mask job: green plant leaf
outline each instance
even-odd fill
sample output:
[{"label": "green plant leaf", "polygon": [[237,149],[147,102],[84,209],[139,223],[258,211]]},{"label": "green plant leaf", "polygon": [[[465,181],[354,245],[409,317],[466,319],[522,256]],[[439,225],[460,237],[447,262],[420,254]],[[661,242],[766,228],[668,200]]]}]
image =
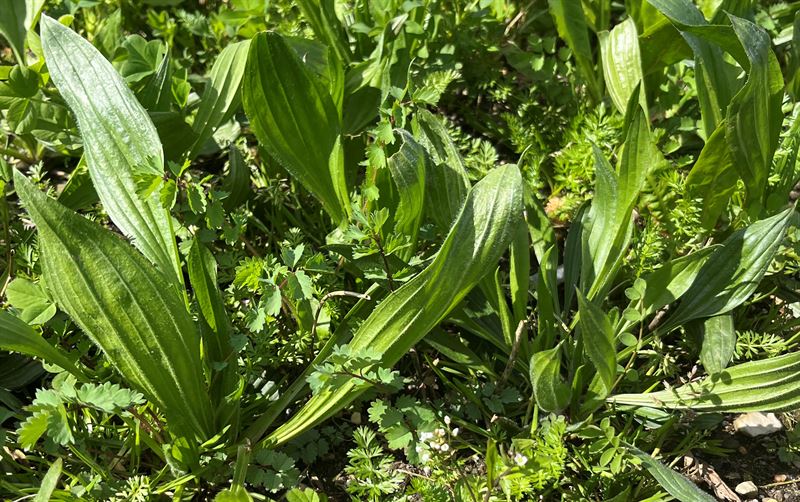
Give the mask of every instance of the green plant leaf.
[{"label": "green plant leaf", "polygon": [[172,83],[172,76],[169,53],[167,52],[162,59],[156,72],[140,92],[138,97],[140,102],[144,108],[151,112],[168,112],[170,108],[170,104],[172,97],[171,87]]},{"label": "green plant leaf", "polygon": [[253,498],[249,494],[243,486],[237,486],[222,491],[215,496],[214,502],[252,502]]},{"label": "green plant leaf", "polygon": [[[643,317],[649,316],[658,310],[680,298],[691,286],[695,281],[697,275],[711,253],[715,251],[716,247],[710,246],[690,254],[670,261],[641,278],[646,285],[642,299],[642,313]],[[630,306],[636,306],[633,301]]]},{"label": "green plant leaf", "polygon": [[703,366],[709,374],[715,374],[721,372],[733,358],[735,351],[737,338],[732,315],[727,314],[711,317],[697,323],[694,328],[698,331],[702,341],[700,360]]},{"label": "green plant leaf", "polygon": [[632,17],[628,19],[617,25],[609,32],[600,32],[599,37],[602,56],[602,63],[606,86],[608,92],[618,111],[622,114],[626,113],[629,101],[636,88],[640,86],[639,101],[644,110],[648,110],[644,86],[642,66],[636,25]]},{"label": "green plant leaf", "polygon": [[[398,206],[394,212],[395,230],[409,237],[411,242],[415,244],[423,215],[426,185],[424,152],[422,148],[407,131],[399,130],[399,134],[403,142],[398,151],[387,159],[387,166],[399,196]],[[404,251],[404,258],[409,259],[413,253],[415,245]]]},{"label": "green plant leaf", "polygon": [[25,65],[24,49],[27,32],[32,28],[44,5],[45,0],[0,0],[0,10],[3,14],[0,18],[0,33],[8,42],[17,60],[20,65]]},{"label": "green plant leaf", "polygon": [[211,434],[211,405],[204,385],[198,333],[179,292],[166,277],[126,242],[98,225],[78,215],[40,192],[19,171],[14,172],[15,188],[38,229],[43,273],[49,291],[58,304],[102,350],[130,385],[140,391],[165,413],[172,431],[205,439]]},{"label": "green plant leaf", "polygon": [[192,126],[193,130],[197,136],[188,156],[190,159],[195,157],[212,135],[215,130],[235,113],[241,103],[241,95],[240,88],[246,66],[250,41],[243,41],[226,46],[220,53],[211,69],[207,82],[200,100],[200,104]]},{"label": "green plant leaf", "polygon": [[730,15],[731,24],[750,62],[749,74],[745,85],[732,99],[727,112],[726,129],[726,139],[729,146],[734,167],[738,172],[745,185],[747,197],[747,205],[755,210],[753,214],[758,215],[762,207],[773,155],[778,144],[783,116],[781,108],[784,84],[780,66],[771,46],[770,36],[761,28],[752,22]]},{"label": "green plant leaf", "polygon": [[[472,188],[458,217],[433,262],[414,278],[388,296],[359,327],[349,345],[353,353],[368,349],[381,356],[381,367],[391,367],[420,339],[440,322],[486,274],[495,268],[498,260],[509,246],[516,226],[522,223],[522,178],[516,166],[507,165],[493,170]],[[358,382],[352,379],[337,389],[328,389],[314,396],[295,416],[269,436],[268,442],[283,443],[329,417],[355,399],[360,393]]]},{"label": "green plant leaf", "polygon": [[613,403],[655,408],[676,409],[690,409],[695,412],[735,412],[768,411],[773,412],[794,410],[800,406],[800,351],[789,354],[732,366],[699,381],[668,390],[638,394],[622,394],[608,398]]},{"label": "green plant leaf", "polygon": [[251,190],[250,177],[250,169],[238,148],[233,143],[230,147],[229,158],[229,173],[223,183],[223,190],[230,194],[223,201],[224,208],[229,211],[237,207],[246,201]]},{"label": "green plant leaf", "polygon": [[707,141],[686,180],[686,186],[689,193],[698,198],[702,199],[701,214],[701,223],[703,227],[709,230],[713,228],[720,216],[727,207],[731,196],[736,188],[738,178],[726,139],[727,128],[723,120]]},{"label": "green plant leaf", "polygon": [[715,250],[701,268],[692,284],[682,296],[683,300],[670,318],[660,330],[666,332],[690,320],[715,316],[729,312],[747,299],[755,290],[764,275],[780,245],[786,230],[791,223],[795,208],[789,208],[775,216],[755,222],[748,227],[734,233]]},{"label": "green plant leaf", "polygon": [[596,102],[600,101],[602,97],[601,87],[602,83],[598,81],[595,71],[594,60],[589,38],[589,31],[581,0],[548,0],[549,10],[555,21],[559,35],[569,46],[573,53],[582,78],[586,81],[589,91]]},{"label": "green plant leaf", "polygon": [[614,333],[611,323],[603,311],[597,306],[588,300],[579,291],[577,292],[579,311],[579,326],[585,352],[594,365],[604,387],[607,395],[611,392],[616,375],[617,366]]},{"label": "green plant leaf", "polygon": [[341,120],[333,100],[327,90],[303,64],[280,35],[273,33],[261,33],[251,40],[243,86],[243,104],[257,138],[267,151],[281,163],[285,169],[319,200],[334,221],[339,224],[348,218],[350,207],[344,168],[344,157],[341,141]]},{"label": "green plant leaf", "polygon": [[48,363],[57,365],[74,375],[80,380],[86,381],[85,375],[77,368],[72,360],[61,350],[51,345],[46,341],[28,324],[6,311],[0,311],[0,349],[18,352],[30,356],[39,358]]},{"label": "green plant leaf", "polygon": [[610,165],[598,148],[594,147],[596,178],[595,193],[583,232],[588,232],[588,238],[584,237],[581,267],[581,288],[589,299],[602,296],[612,283],[622,263],[632,230],[632,213],[649,173],[664,160],[652,137],[647,119],[638,99],[639,90],[635,90],[629,101],[626,116],[626,138],[618,164],[618,173],[614,173]]},{"label": "green plant leaf", "polygon": [[40,286],[26,279],[18,277],[9,283],[6,292],[8,302],[17,309],[21,310],[20,318],[27,323],[34,325],[43,324],[52,318],[56,312],[56,307]]},{"label": "green plant leaf", "polygon": [[716,499],[699,489],[695,484],[679,473],[669,468],[646,453],[634,447],[629,447],[629,451],[634,455],[641,460],[647,470],[669,494],[682,502],[714,502]]},{"label": "green plant leaf", "polygon": [[556,413],[564,409],[569,405],[572,395],[570,386],[561,378],[561,345],[554,348],[541,351],[534,354],[531,359],[530,366],[530,376],[533,393],[537,406],[546,411]]},{"label": "green plant leaf", "polygon": [[319,1],[303,0],[298,0],[296,3],[301,10],[306,21],[308,22],[317,38],[333,49],[340,60],[343,64],[349,63],[352,56],[349,47],[349,42],[343,27],[336,14],[335,4],[334,0],[323,0]]},{"label": "green plant leaf", "polygon": [[[702,14],[691,0],[647,0],[666,16],[677,28],[694,53],[697,91],[705,137],[708,138],[721,124],[730,101],[739,88],[737,81],[737,70],[724,59],[722,49],[711,40],[727,40],[724,46],[735,51],[736,40],[728,27],[710,26]],[[737,54],[742,54],[739,46]]]},{"label": "green plant leaf", "polygon": [[135,175],[140,174],[163,176],[163,153],[157,132],[147,113],[108,61],[88,42],[71,30],[49,17],[42,15],[41,28],[42,45],[50,74],[65,101],[76,116],[84,142],[84,150],[91,177],[104,207],[112,221],[127,236],[131,237],[134,245],[165,273],[169,273],[177,284],[183,283],[169,215],[161,205],[158,194],[154,193],[146,200],[141,200],[136,194]]},{"label": "green plant leaf", "polygon": [[63,460],[61,458],[57,458],[51,465],[42,480],[38,491],[33,499],[33,502],[48,502],[51,498],[57,486],[62,473]]},{"label": "green plant leaf", "polygon": [[449,229],[453,221],[459,212],[470,186],[465,164],[457,148],[440,119],[426,110],[418,110],[412,125],[416,139],[427,151],[432,161],[427,163],[426,177],[425,204],[430,215],[442,231]]},{"label": "green plant leaf", "polygon": [[299,488],[294,488],[285,494],[287,502],[327,502],[328,498],[324,494],[320,495],[310,488],[305,488],[303,491]]}]

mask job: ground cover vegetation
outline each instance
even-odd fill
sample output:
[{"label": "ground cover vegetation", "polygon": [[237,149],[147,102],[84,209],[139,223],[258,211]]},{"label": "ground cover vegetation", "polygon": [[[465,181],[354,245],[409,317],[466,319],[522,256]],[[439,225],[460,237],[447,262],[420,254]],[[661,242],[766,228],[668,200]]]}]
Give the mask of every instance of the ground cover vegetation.
[{"label": "ground cover vegetation", "polygon": [[[795,204],[800,180],[800,3],[735,0],[556,0],[527,2],[504,0],[276,0],[0,0],[0,444],[0,497],[10,500],[427,501],[563,500],[592,501],[741,500],[726,484],[751,475],[762,495],[787,499],[800,463],[800,439],[793,412],[800,407],[800,238]],[[730,418],[745,412],[779,412],[784,431],[748,441],[730,433]]]}]

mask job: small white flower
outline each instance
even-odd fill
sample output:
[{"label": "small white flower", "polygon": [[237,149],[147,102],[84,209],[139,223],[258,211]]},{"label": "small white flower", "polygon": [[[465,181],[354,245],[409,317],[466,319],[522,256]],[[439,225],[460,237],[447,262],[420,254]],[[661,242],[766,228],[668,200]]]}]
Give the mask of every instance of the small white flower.
[{"label": "small white flower", "polygon": [[439,428],[435,430],[435,434],[439,437],[443,437],[446,435],[446,431],[444,429],[440,428]]},{"label": "small white flower", "polygon": [[415,450],[418,454],[422,452],[423,450],[422,446],[418,444],[415,446]]},{"label": "small white flower", "polygon": [[449,444],[446,443],[441,445],[440,449],[442,452],[446,452],[450,449]]},{"label": "small white flower", "polygon": [[421,462],[426,463],[430,461],[430,454],[426,452],[427,453],[423,453],[420,457]]},{"label": "small white flower", "polygon": [[521,467],[525,465],[528,461],[527,457],[519,453],[516,453],[514,457],[514,461],[517,465]]},{"label": "small white flower", "polygon": [[425,442],[433,438],[435,436],[431,433],[429,432],[421,432],[419,436],[421,441]]},{"label": "small white flower", "polygon": [[445,416],[444,418],[444,422],[446,425],[450,425],[451,423],[451,418],[449,416]]},{"label": "small white flower", "polygon": [[452,430],[452,436],[456,437],[457,436],[459,435],[460,431],[461,430],[457,427]]}]

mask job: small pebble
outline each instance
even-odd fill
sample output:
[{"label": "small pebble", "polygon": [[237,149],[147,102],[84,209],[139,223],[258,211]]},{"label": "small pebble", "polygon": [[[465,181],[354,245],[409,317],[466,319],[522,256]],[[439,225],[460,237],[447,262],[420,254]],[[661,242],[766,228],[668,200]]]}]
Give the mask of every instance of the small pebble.
[{"label": "small pebble", "polygon": [[778,483],[786,481],[788,477],[786,474],[776,474],[773,479],[774,479],[774,482],[778,482]]},{"label": "small pebble", "polygon": [[740,454],[744,455],[747,454],[747,450],[744,446],[740,446],[737,450]]},{"label": "small pebble", "polygon": [[350,422],[356,425],[360,425],[362,422],[362,417],[360,412],[355,412],[351,415]]},{"label": "small pebble", "polygon": [[746,481],[737,485],[735,489],[736,493],[744,497],[750,498],[758,495],[758,489],[756,485],[751,481]]},{"label": "small pebble", "polygon": [[783,430],[783,425],[774,413],[753,412],[740,415],[735,419],[733,424],[736,431],[750,437],[754,437],[772,434]]}]

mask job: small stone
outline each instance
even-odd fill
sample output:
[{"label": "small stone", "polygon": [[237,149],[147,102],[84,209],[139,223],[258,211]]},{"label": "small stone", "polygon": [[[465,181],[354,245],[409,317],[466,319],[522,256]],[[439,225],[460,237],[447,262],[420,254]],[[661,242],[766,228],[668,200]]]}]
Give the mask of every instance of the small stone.
[{"label": "small stone", "polygon": [[772,498],[766,498],[762,499],[762,502],[779,502],[776,499]]},{"label": "small stone", "polygon": [[758,489],[756,485],[751,481],[747,481],[741,483],[737,485],[735,489],[736,493],[744,497],[750,498],[758,495]]},{"label": "small stone", "polygon": [[756,437],[775,433],[782,430],[783,426],[774,413],[751,412],[738,416],[734,422],[734,429],[738,432],[750,437]]},{"label": "small stone", "polygon": [[788,476],[785,474],[777,474],[773,476],[774,482],[775,482],[779,483],[784,482],[787,480]]},{"label": "small stone", "polygon": [[740,454],[745,455],[747,454],[747,450],[744,446],[740,446],[737,450]]},{"label": "small stone", "polygon": [[359,425],[362,423],[362,418],[361,413],[356,411],[357,412],[352,413],[350,420],[352,424]]}]

